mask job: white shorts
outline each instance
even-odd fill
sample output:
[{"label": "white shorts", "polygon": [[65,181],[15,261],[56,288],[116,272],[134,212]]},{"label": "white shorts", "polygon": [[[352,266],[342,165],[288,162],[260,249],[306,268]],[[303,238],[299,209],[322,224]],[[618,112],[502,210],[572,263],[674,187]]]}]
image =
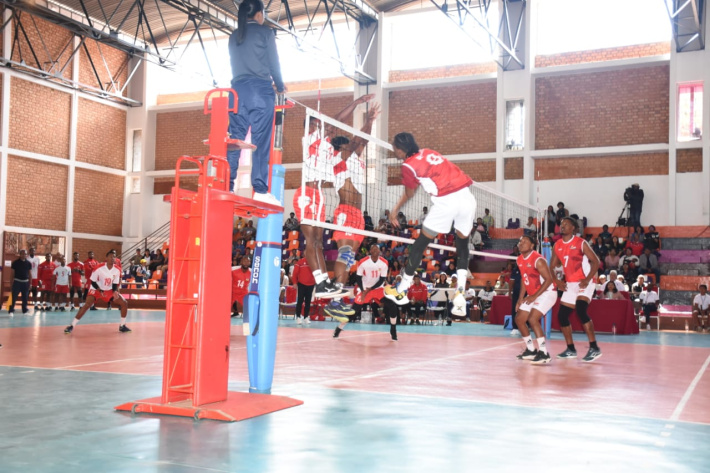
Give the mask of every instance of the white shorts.
[{"label": "white shorts", "polygon": [[423,223],[423,227],[431,230],[437,233],[448,233],[451,229],[452,224],[457,231],[466,236],[470,235],[475,217],[477,204],[475,198],[471,193],[467,187],[460,190],[442,197],[431,197],[433,205]]},{"label": "white shorts", "polygon": [[553,307],[557,300],[557,291],[546,291],[538,297],[532,304],[523,303],[519,308],[519,311],[527,312],[531,312],[533,309],[538,311],[544,315]]},{"label": "white shorts", "polygon": [[590,301],[591,301],[596,288],[596,283],[590,282],[588,286],[583,290],[579,288],[579,282],[567,282],[567,290],[563,294],[561,298],[561,302],[570,304],[574,305],[579,297],[586,297]]}]

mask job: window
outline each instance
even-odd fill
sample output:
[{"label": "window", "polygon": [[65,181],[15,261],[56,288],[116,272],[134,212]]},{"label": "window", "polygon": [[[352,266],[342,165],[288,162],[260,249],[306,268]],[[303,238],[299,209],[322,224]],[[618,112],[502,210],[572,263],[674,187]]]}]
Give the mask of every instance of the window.
[{"label": "window", "polygon": [[131,180],[131,188],[130,192],[133,194],[139,194],[141,191],[141,181],[140,177],[132,177]]},{"label": "window", "polygon": [[677,119],[678,126],[677,137],[677,141],[688,141],[701,139],[703,130],[702,125],[702,119],[703,85],[698,82],[693,84],[683,84],[678,86],[678,93],[677,108],[678,112]]},{"label": "window", "polygon": [[506,121],[505,150],[522,150],[524,147],[524,113],[523,100],[512,100],[510,101],[506,101]]},{"label": "window", "polygon": [[132,149],[131,172],[140,172],[142,164],[142,130],[134,130],[132,136]]}]

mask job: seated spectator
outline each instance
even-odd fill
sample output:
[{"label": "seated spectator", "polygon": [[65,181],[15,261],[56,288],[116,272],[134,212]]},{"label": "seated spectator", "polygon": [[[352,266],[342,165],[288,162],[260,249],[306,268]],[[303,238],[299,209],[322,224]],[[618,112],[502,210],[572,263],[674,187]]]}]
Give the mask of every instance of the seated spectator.
[{"label": "seated spectator", "polygon": [[606,287],[607,282],[607,277],[605,274],[601,274],[598,278],[598,282],[596,286],[595,293],[595,294],[598,298],[602,298]]},{"label": "seated spectator", "polygon": [[143,259],[147,260],[146,261],[147,266],[148,265],[150,264],[151,254],[150,250],[146,248],[144,251],[143,255]]},{"label": "seated spectator", "polygon": [[447,276],[451,277],[456,274],[457,270],[456,265],[452,260],[447,266],[444,271]]},{"label": "seated spectator", "polygon": [[655,254],[653,254],[650,248],[645,248],[643,253],[640,257],[638,263],[638,274],[654,274],[656,284],[660,283],[661,276],[659,264],[658,259]]},{"label": "seated spectator", "polygon": [[479,232],[484,242],[485,242],[491,239],[488,233],[488,229],[487,228],[483,222],[482,218],[478,217],[477,220],[476,224],[474,224],[473,229],[478,232]]},{"label": "seated spectator", "polygon": [[422,224],[423,224],[424,220],[428,215],[428,207],[426,206],[424,206],[422,210],[422,214],[419,216],[417,228],[421,228]]},{"label": "seated spectator", "polygon": [[496,294],[493,288],[491,281],[486,281],[485,287],[479,291],[478,296],[478,302],[480,307],[481,313],[481,319],[482,321],[487,314],[491,307],[493,298]]},{"label": "seated spectator", "polygon": [[494,219],[490,214],[490,210],[487,208],[485,208],[484,211],[485,216],[481,219],[483,224],[485,225],[487,229],[494,228],[495,224],[495,220]]},{"label": "seated spectator", "polygon": [[289,217],[286,221],[284,225],[283,229],[287,231],[294,231],[299,229],[300,227],[299,220],[295,217],[295,213],[291,212]]},{"label": "seated spectator", "polygon": [[472,251],[480,251],[484,248],[484,244],[482,238],[481,233],[477,231],[472,231],[471,233],[470,242],[470,246]]},{"label": "seated spectator", "polygon": [[611,270],[609,273],[609,280],[610,282],[614,282],[618,290],[624,292],[624,291],[628,292],[628,288],[626,288],[623,282],[619,281],[618,276],[618,272],[615,270]]},{"label": "seated spectator", "polygon": [[604,244],[606,245],[610,245],[612,241],[612,236],[610,232],[609,231],[609,227],[605,223],[602,228],[602,232],[600,232],[599,237],[601,237]]},{"label": "seated spectator", "polygon": [[629,287],[626,283],[626,277],[622,274],[618,274],[617,278],[617,282],[620,283],[620,286],[616,286],[623,292],[629,292]]},{"label": "seated spectator", "polygon": [[290,281],[288,276],[286,274],[286,270],[282,268],[280,271],[280,287],[285,287],[290,285]]},{"label": "seated spectator", "polygon": [[419,325],[422,318],[425,315],[428,297],[428,289],[421,281],[419,274],[414,274],[413,282],[408,290],[407,295],[409,299],[409,303],[406,309],[409,314],[414,320],[410,319],[409,324],[413,323]]},{"label": "seated spectator", "polygon": [[151,259],[151,262],[149,266],[149,270],[152,272],[159,268],[165,264],[166,260],[161,249],[157,249],[155,257]]},{"label": "seated spectator", "polygon": [[627,242],[625,248],[630,248],[634,256],[640,256],[643,252],[644,247],[643,243],[639,241],[638,236],[632,235],[630,239]]},{"label": "seated spectator", "polygon": [[607,270],[607,272],[611,271],[619,267],[619,263],[620,259],[618,255],[617,256],[617,251],[613,248],[611,248],[608,255],[605,257],[604,262],[605,267]]},{"label": "seated spectator", "polygon": [[609,245],[610,250],[614,249],[618,255],[621,255],[625,249],[626,245],[625,244],[618,236],[613,236],[612,239],[610,246]]},{"label": "seated spectator", "polygon": [[556,214],[553,206],[549,205],[547,209],[545,218],[546,226],[545,231],[547,234],[554,233],[556,225]]},{"label": "seated spectator", "polygon": [[464,295],[466,302],[466,320],[470,322],[470,315],[476,300],[476,293],[475,289],[471,287],[471,283],[467,279],[466,286],[466,290]]},{"label": "seated spectator", "polygon": [[[637,279],[638,273],[636,268],[631,266],[629,263],[624,263],[620,269],[618,278],[623,277],[624,283],[627,281],[633,281]],[[629,289],[627,285],[626,290],[628,293]]]},{"label": "seated spectator", "polygon": [[238,239],[236,243],[236,244],[233,245],[233,251],[241,254],[245,254],[246,247],[245,244],[245,240],[243,239]]},{"label": "seated spectator", "polygon": [[639,258],[633,254],[633,250],[627,247],[624,252],[619,261],[619,270],[623,264],[629,264],[630,267],[634,268],[638,268]]},{"label": "seated spectator", "polygon": [[495,286],[495,292],[498,294],[503,295],[507,295],[510,291],[510,289],[509,282],[505,280],[506,275],[502,274],[500,274]]},{"label": "seated spectator", "polygon": [[644,316],[640,317],[640,323],[646,323],[647,330],[650,330],[650,318],[652,313],[658,311],[659,298],[658,294],[655,290],[656,287],[652,284],[648,284],[645,291],[641,293],[640,298],[642,305]]},{"label": "seated spectator", "polygon": [[534,218],[531,216],[529,216],[526,224],[524,225],[523,230],[525,235],[535,236],[537,232],[537,228],[534,222]]},{"label": "seated spectator", "polygon": [[146,259],[141,259],[138,266],[135,271],[134,277],[137,287],[143,287],[147,286],[147,282],[150,277],[150,272],[146,265]]},{"label": "seated spectator", "polygon": [[139,247],[136,250],[136,254],[132,256],[129,262],[131,266],[135,266],[140,265],[140,260],[144,259],[141,251]]},{"label": "seated spectator", "polygon": [[392,226],[389,220],[380,219],[377,228],[374,230],[377,232],[387,234],[391,234],[392,232]]},{"label": "seated spectator", "polygon": [[578,236],[584,236],[584,231],[585,227],[584,223],[584,219],[582,218],[577,214],[572,214],[570,217],[574,219],[577,222],[578,226],[578,232],[575,234]]},{"label": "seated spectator", "polygon": [[363,212],[364,224],[364,229],[369,231],[373,231],[374,230],[374,226],[372,218],[368,213],[369,212],[365,211]]},{"label": "seated spectator", "polygon": [[638,300],[646,285],[645,278],[643,275],[638,275],[636,281],[632,285],[630,289],[630,295],[633,300]]},{"label": "seated spectator", "polygon": [[568,209],[566,209],[563,202],[558,202],[557,207],[557,209],[555,213],[556,215],[556,226],[560,226],[561,222],[564,217],[568,217],[570,215]]},{"label": "seated spectator", "polygon": [[392,260],[392,261],[389,266],[388,278],[391,282],[392,281],[398,276],[400,276],[403,269],[402,265],[401,264],[398,260]]},{"label": "seated spectator", "polygon": [[632,232],[629,236],[629,238],[636,236],[641,243],[645,242],[644,241],[645,236],[643,227],[639,225],[635,225]]},{"label": "seated spectator", "polygon": [[599,259],[603,262],[606,257],[609,253],[608,247],[604,243],[601,233],[595,240],[591,247]]},{"label": "seated spectator", "polygon": [[409,225],[406,217],[404,213],[400,211],[397,215],[397,220],[401,229],[404,229],[409,228]]},{"label": "seated spectator", "polygon": [[644,247],[650,249],[657,256],[659,256],[658,251],[660,248],[661,243],[659,234],[656,230],[655,225],[649,225],[647,231],[644,235]]},{"label": "seated spectator", "polygon": [[619,291],[616,285],[611,281],[606,284],[603,295],[603,299],[610,300],[624,300],[623,295]]},{"label": "seated spectator", "polygon": [[242,232],[243,238],[247,241],[252,240],[255,236],[256,230],[253,225],[253,221],[249,220],[246,225]]},{"label": "seated spectator", "polygon": [[692,318],[694,329],[699,332],[707,332],[708,330],[705,324],[706,319],[710,318],[710,295],[707,294],[707,287],[704,283],[699,286],[699,293],[693,298]]}]

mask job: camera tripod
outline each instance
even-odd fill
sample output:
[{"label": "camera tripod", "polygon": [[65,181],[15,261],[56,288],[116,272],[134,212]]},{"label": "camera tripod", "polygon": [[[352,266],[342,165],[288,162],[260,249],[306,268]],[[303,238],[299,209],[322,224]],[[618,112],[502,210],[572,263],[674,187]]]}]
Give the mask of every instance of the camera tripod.
[{"label": "camera tripod", "polygon": [[[619,225],[624,226],[629,226],[630,220],[630,202],[625,202],[624,206],[621,211],[616,221],[611,233],[613,236],[616,229]],[[624,214],[626,215],[624,219]]]}]

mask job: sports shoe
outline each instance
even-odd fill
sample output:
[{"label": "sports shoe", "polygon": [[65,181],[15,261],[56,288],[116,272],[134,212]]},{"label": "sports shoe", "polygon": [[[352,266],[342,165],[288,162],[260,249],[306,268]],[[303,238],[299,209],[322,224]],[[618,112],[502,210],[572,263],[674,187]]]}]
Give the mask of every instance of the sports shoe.
[{"label": "sports shoe", "polygon": [[93,306],[89,309],[93,311],[98,310],[95,306],[91,305]]},{"label": "sports shoe", "polygon": [[333,336],[333,338],[338,338],[342,330],[340,327],[336,327]]},{"label": "sports shoe", "polygon": [[325,279],[327,280],[322,281],[316,285],[315,290],[314,297],[319,298],[332,298],[340,296],[345,292],[336,286],[332,281]]},{"label": "sports shoe", "polygon": [[304,319],[306,325],[310,325],[311,323],[310,317],[307,316],[302,318]]},{"label": "sports shoe", "polygon": [[355,315],[355,310],[350,306],[346,304],[339,300],[334,300],[324,308],[324,312],[331,317],[336,316],[340,316],[347,317]]},{"label": "sports shoe", "polygon": [[517,354],[517,359],[522,360],[533,360],[537,356],[539,352],[538,350],[534,350],[532,351],[527,348],[523,351],[523,352],[518,355]]},{"label": "sports shoe", "polygon": [[557,355],[557,358],[564,359],[569,359],[576,358],[577,356],[577,352],[568,348],[563,352]]},{"label": "sports shoe", "polygon": [[70,325],[66,327],[64,331],[65,334],[71,334],[73,331],[74,326]]},{"label": "sports shoe", "polygon": [[452,304],[453,306],[451,310],[451,314],[460,317],[466,316],[466,301],[462,290],[458,289],[456,292],[452,300]]},{"label": "sports shoe", "polygon": [[303,323],[303,317],[299,316],[298,318],[297,316],[297,325],[302,325]]},{"label": "sports shoe", "polygon": [[71,311],[77,310],[76,309],[76,307],[72,305],[69,309]]},{"label": "sports shoe", "polygon": [[391,337],[391,341],[398,341],[396,330],[397,329],[393,330],[391,328],[390,333]]},{"label": "sports shoe", "polygon": [[123,333],[127,333],[132,332],[131,328],[130,330],[126,325],[120,325],[119,328],[119,332]]},{"label": "sports shoe", "polygon": [[517,329],[513,329],[512,331],[511,329],[510,335],[511,337],[515,337],[520,336],[520,331]]},{"label": "sports shoe", "polygon": [[592,348],[590,347],[587,353],[582,360],[582,361],[587,362],[591,362],[601,357],[602,353],[600,349],[596,348]]},{"label": "sports shoe", "polygon": [[46,307],[45,311],[50,312],[53,310],[51,306],[47,306],[49,307]]},{"label": "sports shoe", "polygon": [[399,292],[395,286],[387,285],[384,290],[385,297],[393,301],[398,305],[404,305],[409,303],[409,300],[405,293]]},{"label": "sports shoe", "polygon": [[279,207],[283,207],[282,203],[271,193],[254,193],[252,199],[255,201],[260,202]]},{"label": "sports shoe", "polygon": [[59,312],[60,311],[64,312],[65,310],[65,306],[64,308],[63,306],[59,308]]},{"label": "sports shoe", "polygon": [[530,360],[532,364],[546,364],[550,363],[551,359],[549,353],[545,353],[541,351],[538,350],[536,355],[534,359]]}]

